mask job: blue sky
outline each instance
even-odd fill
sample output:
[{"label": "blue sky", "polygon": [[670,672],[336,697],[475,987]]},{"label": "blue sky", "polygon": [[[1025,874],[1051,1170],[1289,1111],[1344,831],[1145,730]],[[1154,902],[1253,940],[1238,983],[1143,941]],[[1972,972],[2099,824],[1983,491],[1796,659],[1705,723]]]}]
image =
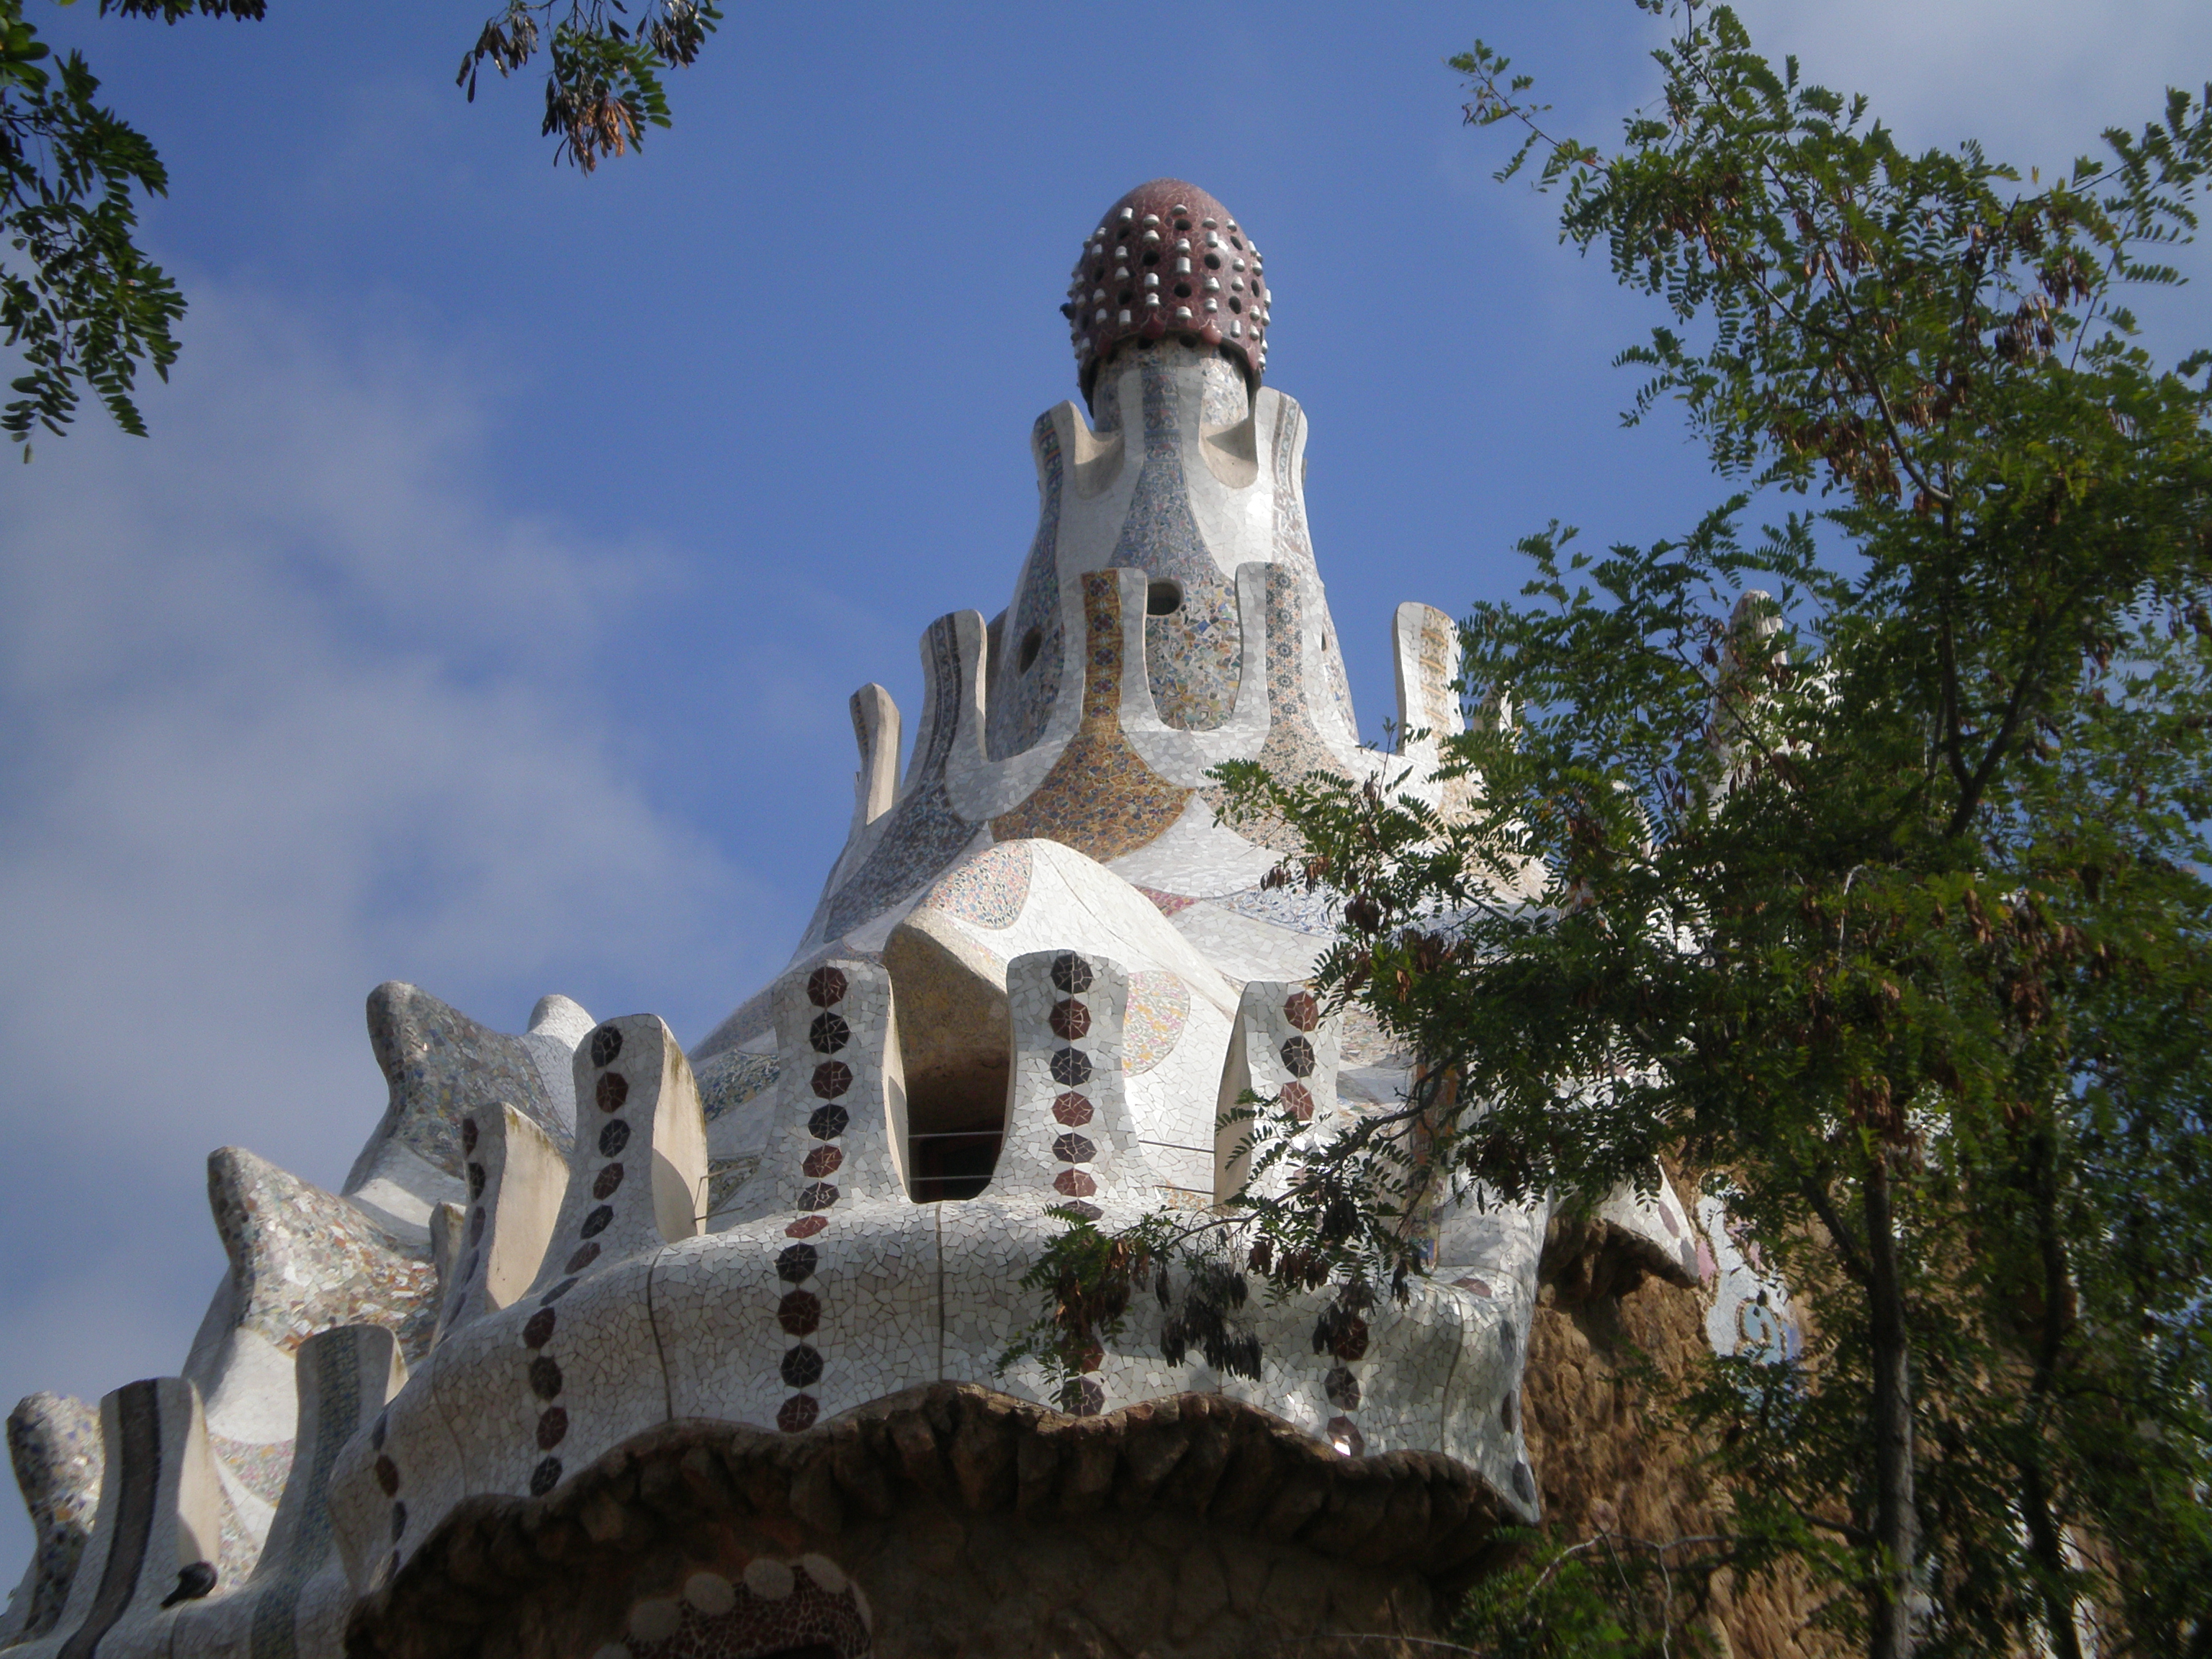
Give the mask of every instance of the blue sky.
[{"label": "blue sky", "polygon": [[[915,709],[919,633],[939,613],[1006,605],[1036,513],[1029,425],[1074,386],[1058,303],[1080,239],[1128,185],[1175,173],[1215,192],[1258,238],[1279,297],[1268,379],[1307,407],[1315,533],[1366,732],[1392,713],[1387,618],[1407,598],[1458,610],[1519,583],[1510,544],[1556,515],[1596,540],[1648,539],[1681,527],[1720,492],[1674,422],[1622,430],[1627,380],[1606,365],[1655,315],[1558,244],[1545,201],[1490,181],[1504,138],[1463,131],[1446,56],[1481,35],[1537,76],[1563,129],[1598,137],[1655,90],[1657,25],[1624,0],[1522,4],[732,7],[702,64],[676,80],[678,127],[589,179],[550,165],[534,76],[460,100],[451,74],[491,0],[275,0],[266,23],[149,27],[31,1],[51,39],[84,46],[115,105],[158,142],[173,179],[146,233],[192,299],[173,382],[145,389],[150,440],[121,439],[94,416],[0,479],[0,1111],[11,1153],[0,1170],[0,1404],[39,1387],[85,1396],[177,1367],[222,1261],[204,1206],[204,1154],[234,1142],[334,1185],[382,1107],[361,1000],[380,979],[405,978],[508,1030],[550,989],[605,1014],[652,1009],[692,1041],[781,964],[846,829],[854,757],[844,699],[871,679]],[[1757,0],[1741,8],[1763,45],[1802,54],[1811,77],[1863,91],[1916,144],[1977,136],[2023,165],[2063,166],[2110,122],[2141,123],[2168,81],[2212,77],[2212,16],[2197,0]],[[2196,288],[2144,308],[2163,349],[2204,332]],[[20,1510],[0,1501],[0,1571],[11,1584],[28,1544]]]}]

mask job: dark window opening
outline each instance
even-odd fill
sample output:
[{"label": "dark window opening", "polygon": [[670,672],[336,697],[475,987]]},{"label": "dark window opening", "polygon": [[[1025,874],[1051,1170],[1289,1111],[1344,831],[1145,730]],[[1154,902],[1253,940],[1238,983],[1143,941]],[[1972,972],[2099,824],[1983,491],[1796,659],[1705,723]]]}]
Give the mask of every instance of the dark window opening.
[{"label": "dark window opening", "polygon": [[1193,292],[1192,286],[1188,281],[1176,283],[1173,291],[1176,298],[1187,299],[1190,297]]},{"label": "dark window opening", "polygon": [[1152,617],[1163,617],[1173,614],[1180,609],[1183,599],[1183,592],[1179,584],[1170,580],[1160,580],[1149,582],[1146,595],[1146,614]]},{"label": "dark window opening", "polygon": [[1192,228],[1191,220],[1179,217],[1176,222],[1176,228],[1180,232],[1188,232]]},{"label": "dark window opening", "polygon": [[1035,663],[1042,645],[1042,633],[1038,628],[1032,627],[1024,635],[1019,649],[1018,672],[1026,673]]},{"label": "dark window opening", "polygon": [[1243,306],[1241,299],[1232,296],[1229,301],[1230,307],[1233,313],[1241,313]]},{"label": "dark window opening", "polygon": [[1185,333],[1178,336],[1179,343],[1188,348],[1197,348],[1200,343],[1200,337],[1194,333]]},{"label": "dark window opening", "polygon": [[1158,250],[1146,251],[1143,257],[1143,263],[1148,266],[1158,265],[1160,257]]},{"label": "dark window opening", "polygon": [[994,1129],[909,1134],[909,1155],[912,1164],[912,1198],[918,1203],[969,1200],[981,1195],[989,1184],[1000,1148],[1001,1132]]},{"label": "dark window opening", "polygon": [[1217,253],[1209,253],[1205,256],[1204,262],[1207,269],[1218,270],[1221,268],[1222,263],[1220,256]]}]

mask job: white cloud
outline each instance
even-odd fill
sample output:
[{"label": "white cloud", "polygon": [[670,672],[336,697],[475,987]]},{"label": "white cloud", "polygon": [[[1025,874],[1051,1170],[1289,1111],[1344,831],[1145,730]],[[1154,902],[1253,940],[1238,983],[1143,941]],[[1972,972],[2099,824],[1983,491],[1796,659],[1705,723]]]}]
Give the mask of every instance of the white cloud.
[{"label": "white cloud", "polygon": [[1798,54],[1808,76],[1840,91],[1867,93],[1878,113],[1911,146],[1949,146],[1977,137],[1993,157],[2048,169],[2068,167],[2077,154],[2101,151],[2097,135],[2109,125],[2137,127],[2162,112],[2163,88],[2172,83],[2198,92],[2212,76],[2212,17],[2200,0],[2114,0],[2092,6],[2045,0],[1735,0],[1735,9],[1767,57]]},{"label": "white cloud", "polygon": [[[200,1158],[216,1145],[241,1142],[323,1183],[337,1180],[383,1103],[362,1024],[362,996],[380,978],[405,976],[511,1030],[541,990],[626,996],[683,980],[728,982],[775,945],[713,927],[754,897],[708,841],[662,808],[595,688],[676,580],[674,562],[642,548],[599,545],[506,507],[473,478],[487,471],[468,368],[394,352],[349,362],[281,309],[199,281],[177,382],[148,400],[160,429],[151,443],[118,437],[96,412],[15,473],[0,496],[0,1120],[11,1150],[0,1171],[0,1225],[14,1272],[0,1286],[0,1405],[38,1387],[97,1394],[179,1364],[221,1259],[205,1212]],[[9,1503],[0,1559],[21,1559],[27,1535]]]}]

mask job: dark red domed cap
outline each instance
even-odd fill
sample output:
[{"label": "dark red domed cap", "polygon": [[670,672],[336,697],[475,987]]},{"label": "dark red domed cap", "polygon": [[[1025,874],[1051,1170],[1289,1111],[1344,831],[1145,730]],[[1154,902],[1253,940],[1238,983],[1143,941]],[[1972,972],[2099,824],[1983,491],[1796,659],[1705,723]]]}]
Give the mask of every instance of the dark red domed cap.
[{"label": "dark red domed cap", "polygon": [[1262,278],[1262,260],[1241,228],[1216,198],[1184,181],[1163,178],[1139,186],[1115,203],[1086,242],[1062,309],[1069,319],[1083,393],[1091,398],[1099,368],[1127,341],[1177,337],[1222,348],[1242,359],[1249,383],[1259,384],[1266,364],[1265,339],[1272,299]]}]

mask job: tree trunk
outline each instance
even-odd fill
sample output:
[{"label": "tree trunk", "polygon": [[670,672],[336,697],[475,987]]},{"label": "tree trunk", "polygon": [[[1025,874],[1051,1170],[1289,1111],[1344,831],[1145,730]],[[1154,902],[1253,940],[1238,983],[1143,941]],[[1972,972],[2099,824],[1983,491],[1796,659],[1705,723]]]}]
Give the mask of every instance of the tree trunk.
[{"label": "tree trunk", "polygon": [[2048,1486],[2040,1468],[2030,1457],[2016,1463],[2021,1477],[2021,1510],[2029,1536],[2031,1555],[2039,1569],[2039,1588],[2045,1607],[2046,1630],[2055,1659],[2085,1659],[2075,1624],[2074,1601],[2064,1588],[2066,1568],[2063,1538],[2051,1513]]},{"label": "tree trunk", "polygon": [[1875,1464],[1875,1541],[1880,1555],[1871,1589],[1869,1659],[1911,1659],[1916,1643],[1919,1597],[1917,1574],[1919,1540],[1915,1492],[1910,1350],[1899,1273],[1890,1170],[1879,1151],[1865,1183]]}]

